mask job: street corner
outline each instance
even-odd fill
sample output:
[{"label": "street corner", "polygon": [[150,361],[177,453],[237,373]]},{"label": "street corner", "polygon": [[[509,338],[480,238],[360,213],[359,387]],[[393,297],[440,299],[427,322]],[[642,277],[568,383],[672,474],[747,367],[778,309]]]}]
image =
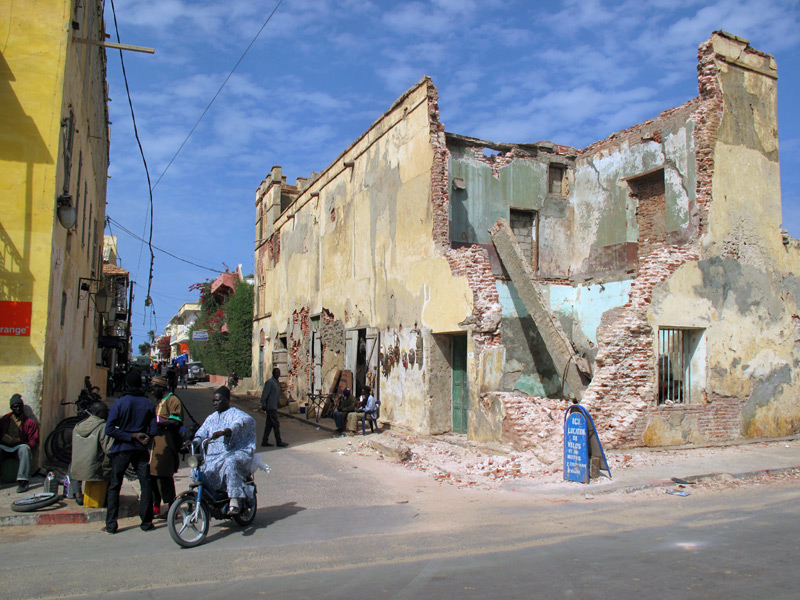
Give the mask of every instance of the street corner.
[{"label": "street corner", "polygon": [[[62,496],[54,503],[40,508],[36,508],[26,511],[15,510],[13,506],[15,501],[43,492],[41,478],[34,478],[28,491],[21,493],[16,492],[16,484],[4,484],[0,490],[0,527],[22,525],[52,525],[79,524],[105,521],[106,508],[89,508],[79,505],[73,498],[67,499]],[[138,494],[127,481],[120,499],[119,519],[138,515]]]}]

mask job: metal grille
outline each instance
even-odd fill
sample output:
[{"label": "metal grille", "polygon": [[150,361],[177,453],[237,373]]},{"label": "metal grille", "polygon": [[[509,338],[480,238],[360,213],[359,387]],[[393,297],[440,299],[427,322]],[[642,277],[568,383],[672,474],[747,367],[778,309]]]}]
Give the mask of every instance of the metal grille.
[{"label": "metal grille", "polygon": [[691,387],[691,359],[689,343],[690,330],[668,328],[660,328],[658,335],[658,403],[688,403]]}]

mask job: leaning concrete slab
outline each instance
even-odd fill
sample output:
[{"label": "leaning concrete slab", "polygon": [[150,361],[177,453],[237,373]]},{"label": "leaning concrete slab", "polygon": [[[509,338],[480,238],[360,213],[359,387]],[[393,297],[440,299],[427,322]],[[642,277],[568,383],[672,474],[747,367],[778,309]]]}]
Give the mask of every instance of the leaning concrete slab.
[{"label": "leaning concrete slab", "polygon": [[530,266],[525,259],[514,234],[508,222],[501,217],[490,231],[495,248],[521,299],[534,321],[557,370],[561,374],[566,372],[565,387],[578,401],[587,387],[578,368],[584,361],[578,356],[555,315],[545,304],[541,290],[536,282]]}]

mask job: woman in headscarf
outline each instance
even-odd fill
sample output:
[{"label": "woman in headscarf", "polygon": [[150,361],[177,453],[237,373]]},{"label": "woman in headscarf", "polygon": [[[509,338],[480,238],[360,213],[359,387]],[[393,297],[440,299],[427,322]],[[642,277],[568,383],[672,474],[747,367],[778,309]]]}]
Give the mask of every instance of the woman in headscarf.
[{"label": "woman in headscarf", "polygon": [[[178,470],[180,461],[179,452],[182,445],[182,437],[179,429],[183,426],[184,411],[182,403],[178,397],[169,391],[167,379],[162,376],[152,378],[151,385],[155,396],[158,402],[156,409],[156,423],[158,432],[153,438],[153,447],[151,452],[150,473],[154,511],[155,516],[165,515],[176,496],[173,476]],[[162,500],[166,507],[162,514],[161,509]]]}]

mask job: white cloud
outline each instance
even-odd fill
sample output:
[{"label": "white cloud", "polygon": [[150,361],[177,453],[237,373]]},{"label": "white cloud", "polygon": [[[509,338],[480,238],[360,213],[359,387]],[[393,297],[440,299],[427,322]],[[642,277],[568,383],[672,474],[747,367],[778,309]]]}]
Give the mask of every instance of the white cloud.
[{"label": "white cloud", "polygon": [[462,28],[476,9],[475,2],[468,0],[434,0],[434,3],[414,2],[402,3],[396,9],[385,14],[383,18],[384,23],[391,28],[400,32],[418,35],[430,34],[435,35],[443,35]]}]

